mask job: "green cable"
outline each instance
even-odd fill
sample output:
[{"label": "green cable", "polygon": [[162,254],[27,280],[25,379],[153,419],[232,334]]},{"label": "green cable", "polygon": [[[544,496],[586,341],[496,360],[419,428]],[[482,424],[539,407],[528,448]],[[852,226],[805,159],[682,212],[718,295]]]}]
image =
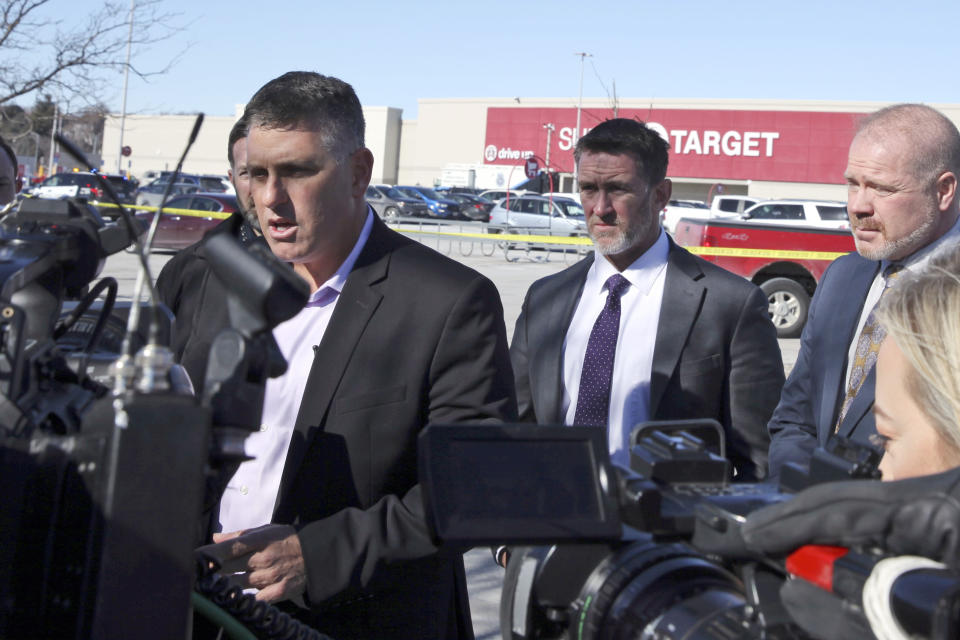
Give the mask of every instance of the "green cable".
[{"label": "green cable", "polygon": [[191,602],[195,611],[223,629],[229,638],[236,640],[257,640],[256,636],[240,622],[226,611],[198,592],[194,591],[191,594]]}]

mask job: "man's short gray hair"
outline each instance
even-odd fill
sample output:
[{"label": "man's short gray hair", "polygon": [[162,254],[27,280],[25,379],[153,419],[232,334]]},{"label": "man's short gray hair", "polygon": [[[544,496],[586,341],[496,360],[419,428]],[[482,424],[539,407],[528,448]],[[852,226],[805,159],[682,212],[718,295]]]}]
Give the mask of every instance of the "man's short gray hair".
[{"label": "man's short gray hair", "polygon": [[243,118],[250,128],[258,127],[283,129],[304,126],[315,128],[321,133],[324,147],[340,161],[364,146],[365,124],[361,105],[351,85],[336,78],[314,72],[292,71],[270,81],[257,91],[246,107]]}]

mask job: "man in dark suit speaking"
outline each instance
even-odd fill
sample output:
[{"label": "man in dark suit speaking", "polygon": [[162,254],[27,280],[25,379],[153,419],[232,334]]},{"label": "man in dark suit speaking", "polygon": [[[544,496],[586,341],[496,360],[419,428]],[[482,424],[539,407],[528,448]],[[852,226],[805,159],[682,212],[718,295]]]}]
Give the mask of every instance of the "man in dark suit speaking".
[{"label": "man in dark suit speaking", "polygon": [[269,601],[305,598],[302,619],[334,638],[472,638],[462,560],[458,554],[441,554],[430,543],[417,482],[416,461],[417,434],[426,424],[515,420],[516,408],[501,304],[495,286],[482,275],[388,229],[365,203],[364,194],[372,173],[373,156],[364,146],[364,122],[360,103],[348,83],[314,73],[290,72],[266,84],[252,97],[244,116],[249,126],[247,159],[252,195],[263,234],[273,252],[309,283],[313,294],[302,312],[273,331],[288,366],[286,374],[267,383],[261,430],[247,439],[247,453],[256,457],[240,466],[220,500],[217,555],[226,558],[225,571],[237,571],[243,584],[259,589],[258,598]]},{"label": "man in dark suit speaking", "polygon": [[850,147],[845,176],[848,188],[848,212],[857,252],[837,259],[825,273],[812,300],[797,360],[769,426],[771,437],[770,459],[771,473],[777,477],[785,463],[808,464],[813,451],[834,433],[866,443],[876,433],[873,412],[875,370],[873,365],[885,332],[875,321],[872,310],[902,272],[923,269],[936,247],[960,239],[958,180],[960,173],[960,133],[955,125],[938,111],[921,104],[901,104],[889,106],[863,119]]},{"label": "man in dark suit speaking", "polygon": [[741,481],[764,476],[768,441],[765,425],[777,401],[783,381],[782,362],[766,299],[758,287],[677,247],[659,225],[659,214],[671,196],[671,182],[666,178],[668,143],[642,123],[621,118],[603,122],[578,141],[575,150],[581,197],[595,254],[561,272],[535,282],[527,294],[514,334],[511,349],[521,419],[546,424],[594,425],[607,428],[613,461],[627,465],[630,428],[646,420],[714,418],[724,426],[728,454]]}]

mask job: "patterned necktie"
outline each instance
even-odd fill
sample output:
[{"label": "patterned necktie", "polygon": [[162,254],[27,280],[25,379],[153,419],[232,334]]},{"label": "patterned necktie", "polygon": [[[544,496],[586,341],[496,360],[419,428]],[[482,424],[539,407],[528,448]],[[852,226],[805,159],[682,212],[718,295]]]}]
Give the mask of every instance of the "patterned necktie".
[{"label": "patterned necktie", "polygon": [[590,335],[584,359],[574,420],[574,425],[607,427],[610,395],[621,311],[620,297],[630,285],[629,281],[620,274],[616,274],[607,279],[606,286],[608,293],[605,306],[597,318]]},{"label": "patterned necktie", "polygon": [[902,274],[903,265],[891,264],[884,270],[884,288],[879,299],[874,307],[870,312],[859,336],[855,350],[853,367],[851,370],[845,397],[835,428],[834,433],[838,432],[853,400],[856,396],[876,361],[878,352],[886,334],[885,328],[879,324],[875,316],[876,309],[886,292],[894,286],[898,277]]}]

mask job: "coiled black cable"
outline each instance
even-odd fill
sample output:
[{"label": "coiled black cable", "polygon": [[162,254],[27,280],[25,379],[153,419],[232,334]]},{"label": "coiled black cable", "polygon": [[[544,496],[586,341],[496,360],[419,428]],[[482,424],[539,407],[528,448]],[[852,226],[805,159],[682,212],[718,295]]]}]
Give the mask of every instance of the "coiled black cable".
[{"label": "coiled black cable", "polygon": [[229,579],[218,572],[220,567],[217,563],[207,558],[197,558],[197,572],[196,591],[206,597],[241,623],[261,640],[333,640],[327,636],[295,619],[288,614],[267,603],[256,600],[252,594],[245,594],[241,588],[230,583]]}]

